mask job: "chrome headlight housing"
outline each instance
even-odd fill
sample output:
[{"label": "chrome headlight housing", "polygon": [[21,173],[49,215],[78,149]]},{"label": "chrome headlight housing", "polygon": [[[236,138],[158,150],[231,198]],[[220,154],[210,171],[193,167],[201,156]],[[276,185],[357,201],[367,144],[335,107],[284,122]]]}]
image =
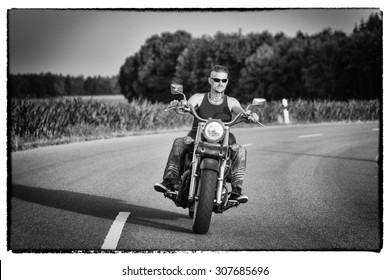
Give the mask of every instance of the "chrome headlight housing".
[{"label": "chrome headlight housing", "polygon": [[203,130],[203,134],[207,141],[214,143],[219,141],[223,139],[225,133],[224,126],[220,121],[214,120],[210,120],[212,121],[207,122],[204,127]]}]

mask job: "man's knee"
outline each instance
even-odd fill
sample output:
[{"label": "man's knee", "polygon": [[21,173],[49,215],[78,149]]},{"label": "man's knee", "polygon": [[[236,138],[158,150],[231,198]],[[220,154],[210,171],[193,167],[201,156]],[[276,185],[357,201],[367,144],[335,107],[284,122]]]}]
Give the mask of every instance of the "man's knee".
[{"label": "man's knee", "polygon": [[239,153],[240,155],[245,157],[245,159],[247,155],[247,151],[246,148],[240,145],[239,149]]},{"label": "man's knee", "polygon": [[236,143],[231,146],[233,157],[244,158],[246,158],[247,154],[247,152],[246,148],[241,145],[237,143]]},{"label": "man's knee", "polygon": [[173,146],[176,147],[181,148],[185,147],[184,137],[178,137],[180,138],[176,138],[173,143]]}]

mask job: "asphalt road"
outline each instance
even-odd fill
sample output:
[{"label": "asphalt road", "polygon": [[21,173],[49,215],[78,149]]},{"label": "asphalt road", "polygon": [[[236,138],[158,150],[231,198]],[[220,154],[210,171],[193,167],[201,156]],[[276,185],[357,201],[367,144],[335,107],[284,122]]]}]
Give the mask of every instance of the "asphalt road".
[{"label": "asphalt road", "polygon": [[248,163],[243,193],[249,196],[249,202],[222,214],[213,214],[210,232],[204,236],[191,233],[191,220],[184,209],[175,207],[172,202],[153,190],[153,184],[160,180],[173,139],[185,133],[175,133],[129,137],[69,144],[11,153],[11,163],[12,186],[10,186],[8,242],[11,250],[49,250],[53,251],[114,249],[119,250],[210,250],[214,251],[235,250],[351,250],[378,251],[381,246],[381,182],[376,158],[378,154],[379,140],[378,123],[362,123],[358,124],[329,124],[297,126],[284,126],[233,130],[239,143],[244,144],[248,152]]}]

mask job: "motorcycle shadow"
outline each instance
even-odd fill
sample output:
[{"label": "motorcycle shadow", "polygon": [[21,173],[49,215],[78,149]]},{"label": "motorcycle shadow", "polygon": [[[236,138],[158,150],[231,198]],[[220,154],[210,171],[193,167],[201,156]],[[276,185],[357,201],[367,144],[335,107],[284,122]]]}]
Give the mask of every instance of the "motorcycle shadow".
[{"label": "motorcycle shadow", "polygon": [[[60,190],[54,190],[17,184],[13,184],[9,189],[9,196],[29,202],[64,210],[92,216],[112,220],[114,221],[119,212],[132,212],[126,223],[141,225],[161,229],[185,233],[191,233],[190,229],[169,224],[164,222],[181,219],[188,219],[187,215],[167,211],[128,203],[118,199],[70,191]],[[12,202],[10,201],[9,213],[12,218]]]}]

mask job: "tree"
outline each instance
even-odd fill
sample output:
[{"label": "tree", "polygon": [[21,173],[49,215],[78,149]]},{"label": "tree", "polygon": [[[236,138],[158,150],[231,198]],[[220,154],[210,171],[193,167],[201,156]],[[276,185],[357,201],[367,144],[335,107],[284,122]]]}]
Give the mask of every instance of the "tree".
[{"label": "tree", "polygon": [[185,92],[191,94],[197,92],[201,92],[207,90],[207,78],[210,70],[214,62],[212,55],[212,40],[210,37],[202,36],[204,37],[192,40],[189,44],[183,51],[177,60],[177,65],[174,77],[174,81],[183,84]]},{"label": "tree", "polygon": [[364,99],[381,98],[383,81],[382,77],[383,71],[383,45],[382,47],[383,29],[382,20],[378,14],[374,14],[369,17],[366,23],[362,21],[359,27],[355,29],[353,33],[350,37],[344,53],[345,57],[344,61],[345,65],[345,69],[348,73],[346,79],[346,85],[348,88],[349,98]]},{"label": "tree", "polygon": [[269,79],[268,74],[271,70],[272,64],[275,54],[274,48],[266,43],[265,43],[258,47],[257,51],[246,59],[244,68],[242,68],[240,78],[240,89],[243,96],[241,97],[246,101],[248,101],[255,97],[261,97],[265,98],[269,100],[270,98],[268,91]]},{"label": "tree", "polygon": [[338,32],[334,33],[329,29],[325,29],[320,33],[315,35],[309,39],[309,47],[306,58],[307,64],[303,71],[303,78],[305,87],[308,92],[308,97],[323,99],[332,98],[336,97],[336,91],[340,69],[339,64],[340,60],[340,49],[339,38],[343,38],[345,37],[344,33]]},{"label": "tree", "polygon": [[150,100],[166,102],[171,99],[169,87],[176,70],[176,62],[178,57],[191,40],[191,35],[184,31],[178,31],[173,34],[167,33],[163,33],[160,35],[155,35],[148,39],[137,54],[132,57],[129,57],[121,68],[118,82],[121,87],[122,94],[124,94],[128,100],[132,100],[141,96]]}]

